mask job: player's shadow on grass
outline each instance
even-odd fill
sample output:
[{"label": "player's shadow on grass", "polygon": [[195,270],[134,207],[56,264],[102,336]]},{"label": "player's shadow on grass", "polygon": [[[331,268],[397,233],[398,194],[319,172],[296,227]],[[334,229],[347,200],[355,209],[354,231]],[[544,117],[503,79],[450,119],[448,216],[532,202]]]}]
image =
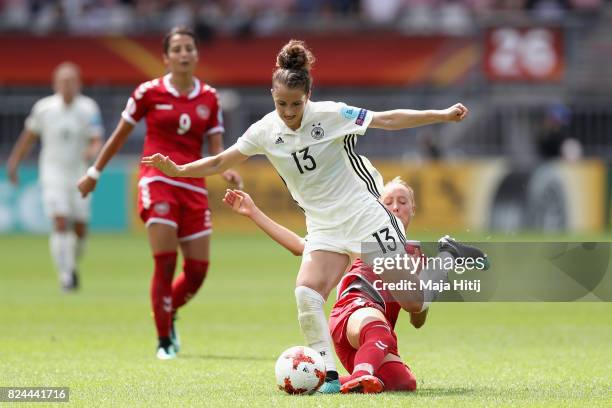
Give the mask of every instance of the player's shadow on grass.
[{"label": "player's shadow on grass", "polygon": [[202,354],[180,354],[180,359],[191,359],[214,360],[241,361],[275,361],[275,358],[262,357],[252,356],[240,356],[224,355]]},{"label": "player's shadow on grass", "polygon": [[[423,398],[451,396],[466,396],[474,393],[474,389],[461,387],[456,387],[454,388],[417,388],[416,392],[394,391],[385,391],[384,394],[386,395],[401,396],[409,398]],[[354,395],[359,395],[357,394],[351,394]]]},{"label": "player's shadow on grass", "polygon": [[474,389],[470,388],[460,387],[455,387],[453,388],[417,388],[416,393],[401,393],[407,395],[414,395],[414,397],[424,397],[445,396],[449,396],[468,395],[474,393]]}]

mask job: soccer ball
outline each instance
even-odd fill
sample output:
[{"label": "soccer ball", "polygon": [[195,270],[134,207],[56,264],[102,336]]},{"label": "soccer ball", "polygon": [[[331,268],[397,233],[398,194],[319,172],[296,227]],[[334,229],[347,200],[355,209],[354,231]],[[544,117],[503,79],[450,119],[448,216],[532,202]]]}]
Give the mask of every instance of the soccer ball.
[{"label": "soccer ball", "polygon": [[275,371],[278,387],[289,394],[312,394],[323,384],[326,374],[325,364],[320,354],[316,351],[308,347],[302,346],[296,346],[288,349],[283,352],[278,359],[275,366]]}]

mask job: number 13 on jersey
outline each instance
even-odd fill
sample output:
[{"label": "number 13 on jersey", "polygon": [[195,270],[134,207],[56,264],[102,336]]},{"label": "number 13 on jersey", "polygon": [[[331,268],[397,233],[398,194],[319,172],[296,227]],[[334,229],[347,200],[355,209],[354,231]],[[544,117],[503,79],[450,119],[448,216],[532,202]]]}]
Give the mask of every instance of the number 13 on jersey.
[{"label": "number 13 on jersey", "polygon": [[[293,152],[292,155],[300,174],[304,174],[304,170],[309,171],[316,169],[316,163],[313,156],[309,155],[308,152],[309,148],[307,147],[297,152]],[[302,157],[298,157],[298,153],[300,153]]]}]

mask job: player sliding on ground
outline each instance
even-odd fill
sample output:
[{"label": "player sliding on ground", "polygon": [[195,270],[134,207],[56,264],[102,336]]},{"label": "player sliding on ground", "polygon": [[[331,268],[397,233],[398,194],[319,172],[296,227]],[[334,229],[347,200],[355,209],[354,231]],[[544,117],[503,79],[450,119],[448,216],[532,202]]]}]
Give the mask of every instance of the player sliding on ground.
[{"label": "player sliding on ground", "polygon": [[[346,393],[354,392],[375,393],[383,391],[414,391],[416,387],[416,379],[408,366],[403,363],[398,353],[397,338],[394,329],[401,307],[387,290],[376,290],[379,277],[358,258],[343,278],[337,288],[337,298],[330,315],[329,328],[337,356],[350,375],[341,377],[341,392]],[[261,229],[277,242],[295,255],[301,255],[305,246],[304,239],[271,219],[258,208],[247,193],[237,190],[227,190],[223,202],[237,213],[249,218]],[[414,216],[416,207],[413,191],[401,178],[397,177],[383,187],[380,202],[400,220],[406,230]],[[439,242],[439,257],[456,256],[464,256],[464,252],[469,250],[473,256],[473,249],[446,237]],[[410,321],[415,328],[419,328],[425,323],[428,309],[421,312],[410,312]],[[421,256],[420,244],[416,241],[409,241],[406,246],[407,253],[416,258]]]},{"label": "player sliding on ground", "polygon": [[[372,169],[364,158],[355,153],[356,138],[370,128],[397,130],[444,122],[460,122],[468,115],[468,109],[459,103],[447,109],[418,111],[405,109],[375,112],[335,102],[310,102],[312,78],[309,72],[315,58],[301,41],[292,40],[283,47],[277,56],[276,68],[273,74],[271,93],[276,109],[251,126],[234,145],[219,154],[179,166],[168,157],[159,153],[143,158],[141,163],[157,168],[169,176],[200,177],[217,174],[246,160],[255,154],[264,154],[283,178],[292,196],[305,212],[308,232],[295,289],[299,323],[308,345],[321,353],[325,361],[328,375],[319,392],[334,393],[339,391],[340,385],[331,348],[331,341],[323,308],[325,300],[339,281],[350,262],[350,257],[360,256],[363,242],[377,243],[387,255],[404,251],[405,238],[403,229],[396,217],[378,201],[380,194],[373,180]],[[425,309],[435,296],[435,291],[425,290],[415,298],[397,300],[407,310],[417,312]],[[426,278],[435,281],[446,278],[447,271],[432,271]],[[385,273],[381,276],[386,280],[396,277]]]}]

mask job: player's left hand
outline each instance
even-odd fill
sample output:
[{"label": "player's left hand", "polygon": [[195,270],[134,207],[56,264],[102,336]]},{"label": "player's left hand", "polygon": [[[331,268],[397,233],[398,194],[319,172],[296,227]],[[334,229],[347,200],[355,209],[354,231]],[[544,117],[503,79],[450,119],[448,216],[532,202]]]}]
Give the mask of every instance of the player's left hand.
[{"label": "player's left hand", "polygon": [[446,121],[457,122],[461,121],[468,116],[469,112],[468,108],[461,104],[462,103],[458,103],[448,108],[443,111]]},{"label": "player's left hand", "polygon": [[97,181],[87,175],[83,175],[79,180],[77,184],[77,186],[80,192],[81,192],[81,196],[84,198],[94,190],[96,186],[97,182]]},{"label": "player's left hand", "polygon": [[222,200],[224,204],[225,204],[235,212],[239,214],[244,216],[251,217],[256,210],[256,207],[252,199],[249,194],[244,192],[240,190],[235,190],[227,189],[224,197]]},{"label": "player's left hand", "polygon": [[168,176],[175,177],[180,175],[180,170],[176,163],[171,160],[168,156],[165,156],[157,152],[156,154],[149,156],[142,157],[141,164],[159,169],[161,171]]},{"label": "player's left hand", "polygon": [[229,169],[228,169],[221,174],[222,176],[227,182],[232,183],[240,190],[244,189],[244,185],[243,180],[239,173],[233,170]]}]

